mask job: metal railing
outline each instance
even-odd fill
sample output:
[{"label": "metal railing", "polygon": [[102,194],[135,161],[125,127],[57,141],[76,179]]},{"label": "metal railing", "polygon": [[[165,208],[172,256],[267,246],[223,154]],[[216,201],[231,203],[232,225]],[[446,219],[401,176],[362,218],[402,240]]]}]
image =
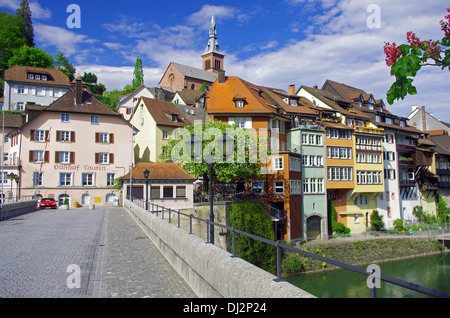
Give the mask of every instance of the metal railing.
[{"label": "metal railing", "polygon": [[195,220],[206,223],[207,233],[207,243],[210,243],[209,234],[209,226],[216,226],[232,232],[232,257],[237,257],[236,252],[236,234],[243,235],[248,237],[268,244],[276,247],[276,253],[277,263],[276,270],[277,282],[282,280],[281,254],[282,249],[288,250],[326,263],[364,275],[371,277],[372,284],[371,293],[372,299],[377,297],[376,279],[396,285],[430,296],[440,298],[450,298],[450,294],[392,277],[379,273],[369,272],[365,269],[305,251],[295,247],[284,244],[279,241],[274,241],[245,232],[223,224],[212,222],[208,219],[204,219],[197,217],[192,214],[187,214],[180,211],[168,208],[140,199],[130,198],[132,202],[151,213],[156,213],[157,217],[161,212],[161,218],[165,219],[167,215],[169,223],[172,223],[172,214],[177,213],[177,227],[180,228],[181,216],[189,217],[189,234],[193,234],[192,229],[192,221]]}]

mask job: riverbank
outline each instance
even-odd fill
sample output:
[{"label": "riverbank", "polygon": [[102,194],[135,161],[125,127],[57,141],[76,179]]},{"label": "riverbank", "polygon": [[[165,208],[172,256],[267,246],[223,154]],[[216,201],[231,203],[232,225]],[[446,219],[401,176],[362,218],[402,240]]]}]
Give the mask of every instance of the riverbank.
[{"label": "riverbank", "polygon": [[[320,243],[313,242],[304,244],[298,248],[328,258],[356,266],[394,260],[439,253],[443,251],[443,245],[436,240],[421,238],[379,238],[375,239],[363,240],[348,242],[332,242],[328,241]],[[325,270],[335,269],[338,267],[302,255],[297,253],[289,252],[284,256],[283,265],[283,275],[286,276]]]}]

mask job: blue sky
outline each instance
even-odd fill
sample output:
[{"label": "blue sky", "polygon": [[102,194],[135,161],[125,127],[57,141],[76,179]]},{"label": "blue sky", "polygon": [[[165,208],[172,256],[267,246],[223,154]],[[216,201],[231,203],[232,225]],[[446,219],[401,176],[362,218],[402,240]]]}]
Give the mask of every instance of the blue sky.
[{"label": "blue sky", "polygon": [[[439,22],[445,14],[445,8],[450,6],[447,0],[427,0],[425,6],[422,0],[308,0],[183,1],[173,0],[168,6],[164,1],[148,0],[109,1],[101,0],[30,0],[36,44],[54,56],[57,51],[62,51],[76,67],[79,74],[93,71],[108,90],[119,89],[131,82],[136,57],[143,59],[145,85],[155,87],[171,61],[201,68],[201,55],[208,40],[208,28],[213,10],[217,24],[219,44],[225,56],[225,69],[227,75],[240,77],[256,84],[285,89],[291,84],[310,86],[316,84],[320,87],[328,79],[354,86],[383,99],[393,80],[385,63],[383,49],[384,42],[406,43],[406,31],[412,30],[422,39],[442,39]],[[410,113],[412,105],[424,106],[441,119],[450,118],[449,91],[450,72],[432,68],[422,69],[415,81],[419,94],[387,107],[394,113],[404,117]],[[71,13],[66,9],[72,2],[80,6],[81,28],[69,28],[66,22]],[[14,12],[21,0],[0,0],[0,11]],[[376,4],[380,26],[370,27],[368,22],[376,11],[369,10],[371,4]]]}]

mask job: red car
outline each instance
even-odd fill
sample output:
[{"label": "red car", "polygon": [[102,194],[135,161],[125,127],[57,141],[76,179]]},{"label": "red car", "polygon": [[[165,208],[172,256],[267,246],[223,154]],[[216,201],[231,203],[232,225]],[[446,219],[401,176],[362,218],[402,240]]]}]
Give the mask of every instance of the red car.
[{"label": "red car", "polygon": [[48,208],[57,209],[57,204],[55,200],[56,199],[50,198],[43,198],[39,203],[39,209],[44,209]]}]

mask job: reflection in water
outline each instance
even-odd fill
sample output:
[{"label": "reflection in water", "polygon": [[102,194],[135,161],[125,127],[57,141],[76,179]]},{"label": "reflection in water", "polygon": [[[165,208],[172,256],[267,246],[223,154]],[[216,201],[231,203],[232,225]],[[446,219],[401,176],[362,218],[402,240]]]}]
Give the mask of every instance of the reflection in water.
[{"label": "reflection in water", "polygon": [[[379,263],[382,274],[420,285],[450,294],[450,253],[427,256],[410,259],[383,263]],[[287,278],[287,281],[320,298],[370,298],[370,291],[366,284],[367,276],[356,273],[346,270],[334,270],[330,271],[300,275]],[[408,298],[427,297],[429,296],[391,284],[385,282],[381,282],[381,286],[377,291],[377,297],[382,298],[399,298],[404,297]]]}]

